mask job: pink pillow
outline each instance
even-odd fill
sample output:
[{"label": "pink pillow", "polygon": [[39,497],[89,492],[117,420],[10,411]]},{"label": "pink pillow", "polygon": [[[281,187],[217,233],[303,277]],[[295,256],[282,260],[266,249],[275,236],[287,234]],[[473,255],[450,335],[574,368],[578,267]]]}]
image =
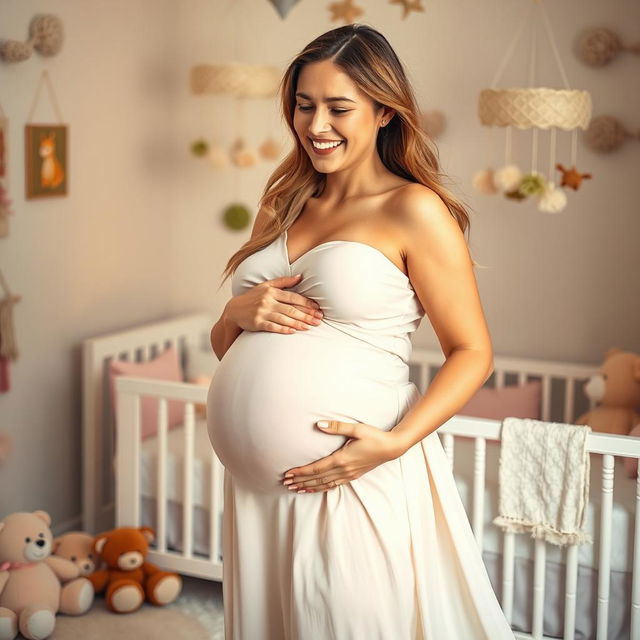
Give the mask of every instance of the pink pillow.
[{"label": "pink pillow", "polygon": [[[117,400],[115,390],[115,378],[119,375],[124,375],[180,382],[184,381],[178,353],[175,347],[170,347],[153,360],[137,363],[119,360],[111,360],[109,367],[110,386],[113,411],[116,416]],[[142,396],[141,401],[141,438],[145,439],[156,434],[157,428],[158,402],[157,398]],[[168,429],[181,425],[184,421],[184,401],[171,400],[167,402],[168,416]]]},{"label": "pink pillow", "polygon": [[476,393],[457,414],[463,415],[496,420],[502,420],[507,417],[540,419],[541,391],[541,381],[536,380],[520,385],[511,385],[496,389],[481,387]]},{"label": "pink pillow", "polygon": [[[624,467],[629,478],[633,478],[637,477],[638,469],[638,458],[623,457]],[[631,430],[628,435],[634,437],[640,437],[640,423],[637,423]]]}]

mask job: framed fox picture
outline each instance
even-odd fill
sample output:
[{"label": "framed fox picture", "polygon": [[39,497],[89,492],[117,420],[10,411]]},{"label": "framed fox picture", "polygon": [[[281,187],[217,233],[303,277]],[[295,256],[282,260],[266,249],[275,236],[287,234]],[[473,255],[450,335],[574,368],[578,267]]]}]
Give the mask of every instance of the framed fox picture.
[{"label": "framed fox picture", "polygon": [[26,124],[25,129],[25,155],[26,199],[68,195],[68,156],[67,125]]}]

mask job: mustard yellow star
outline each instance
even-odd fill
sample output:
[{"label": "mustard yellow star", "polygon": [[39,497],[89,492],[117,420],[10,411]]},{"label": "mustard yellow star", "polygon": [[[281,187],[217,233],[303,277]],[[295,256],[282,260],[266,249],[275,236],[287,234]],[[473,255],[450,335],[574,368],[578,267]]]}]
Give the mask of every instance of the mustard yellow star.
[{"label": "mustard yellow star", "polygon": [[392,4],[398,4],[402,5],[403,9],[403,15],[402,17],[404,20],[411,11],[424,11],[424,8],[421,4],[421,0],[388,0]]},{"label": "mustard yellow star", "polygon": [[354,0],[342,0],[339,2],[334,2],[328,5],[328,9],[332,12],[331,21],[341,19],[345,20],[345,24],[350,24],[354,22],[357,17],[363,14],[363,10],[359,7],[353,4]]}]

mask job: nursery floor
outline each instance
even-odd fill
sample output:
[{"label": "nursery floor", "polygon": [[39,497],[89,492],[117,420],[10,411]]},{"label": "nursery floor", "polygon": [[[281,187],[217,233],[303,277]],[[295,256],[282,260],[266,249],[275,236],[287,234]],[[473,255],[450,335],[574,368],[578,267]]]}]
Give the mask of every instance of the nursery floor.
[{"label": "nursery floor", "polygon": [[183,576],[183,589],[178,599],[170,605],[161,608],[145,603],[137,612],[122,615],[114,614],[107,610],[102,596],[97,596],[89,612],[83,616],[78,617],[62,615],[57,616],[55,632],[50,636],[50,640],[218,640],[224,640],[222,589],[221,583]]}]

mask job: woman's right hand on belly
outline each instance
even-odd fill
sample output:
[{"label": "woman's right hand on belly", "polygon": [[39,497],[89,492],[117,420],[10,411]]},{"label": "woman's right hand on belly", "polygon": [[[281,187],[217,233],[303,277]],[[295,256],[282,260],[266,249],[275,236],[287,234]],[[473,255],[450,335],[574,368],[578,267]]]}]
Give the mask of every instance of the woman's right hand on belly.
[{"label": "woman's right hand on belly", "polygon": [[317,302],[294,291],[284,290],[288,287],[295,286],[300,280],[300,276],[284,276],[278,278],[267,280],[253,287],[248,291],[230,299],[226,306],[226,312],[235,323],[244,330],[253,331],[266,331],[278,333],[294,333],[297,329],[307,330],[312,326],[319,325],[323,315]]}]

